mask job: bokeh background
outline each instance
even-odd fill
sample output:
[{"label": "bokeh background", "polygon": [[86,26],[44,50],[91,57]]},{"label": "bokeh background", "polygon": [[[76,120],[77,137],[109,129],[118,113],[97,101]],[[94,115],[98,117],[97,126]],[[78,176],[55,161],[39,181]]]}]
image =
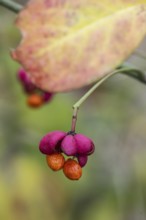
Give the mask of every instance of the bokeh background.
[{"label": "bokeh background", "polygon": [[[78,117],[77,132],[83,133],[94,140],[96,147],[95,153],[90,157],[87,165],[83,170],[83,177],[78,181],[71,181],[65,178],[62,171],[56,173],[51,171],[47,166],[45,158],[38,150],[38,143],[42,136],[53,130],[60,130],[69,131],[71,126],[72,106],[87,90],[87,88],[72,92],[56,95],[51,103],[39,109],[31,109],[26,104],[26,97],[16,77],[17,71],[20,67],[17,63],[12,60],[10,56],[10,49],[16,47],[20,39],[20,34],[14,25],[15,14],[1,7],[0,8],[0,220],[66,220],[146,220],[146,85],[126,76],[120,75],[113,77],[103,84],[86,102],[81,108]],[[127,62],[146,72],[146,61],[135,53],[130,58]],[[144,41],[139,50],[146,54],[146,44]]]}]

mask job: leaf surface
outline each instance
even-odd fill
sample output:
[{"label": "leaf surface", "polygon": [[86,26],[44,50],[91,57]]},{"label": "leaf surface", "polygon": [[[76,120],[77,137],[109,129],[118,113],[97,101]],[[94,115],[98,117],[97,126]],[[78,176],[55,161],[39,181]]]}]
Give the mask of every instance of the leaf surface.
[{"label": "leaf surface", "polygon": [[62,92],[80,88],[96,81],[107,74],[124,61],[139,45],[146,34],[146,0],[117,0],[113,1],[109,0],[104,0],[100,1],[96,0],[31,0],[27,6],[19,14],[16,21],[17,27],[21,30],[22,36],[21,42],[17,48],[12,51],[12,57],[19,62],[23,66],[30,76],[31,80],[39,87],[47,91],[54,92]]}]

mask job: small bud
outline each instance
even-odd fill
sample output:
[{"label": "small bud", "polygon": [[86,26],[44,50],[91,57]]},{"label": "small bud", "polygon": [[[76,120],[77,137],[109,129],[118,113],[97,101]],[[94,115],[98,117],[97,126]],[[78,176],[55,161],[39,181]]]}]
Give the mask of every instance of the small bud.
[{"label": "small bud", "polygon": [[68,159],[65,163],[63,169],[63,171],[66,177],[71,180],[76,180],[80,179],[80,178],[82,175],[82,169],[78,162],[72,159]]},{"label": "small bud", "polygon": [[60,153],[54,153],[50,155],[47,155],[46,157],[47,163],[50,168],[55,171],[57,171],[63,168],[65,161],[65,160],[64,156]]},{"label": "small bud", "polygon": [[36,94],[31,94],[33,95],[29,95],[27,101],[28,106],[35,108],[40,107],[43,103],[42,97],[40,95]]}]

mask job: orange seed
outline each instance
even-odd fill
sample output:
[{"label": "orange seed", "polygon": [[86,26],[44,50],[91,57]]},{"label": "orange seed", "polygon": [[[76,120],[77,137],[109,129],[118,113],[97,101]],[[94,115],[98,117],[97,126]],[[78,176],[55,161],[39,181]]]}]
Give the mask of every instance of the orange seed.
[{"label": "orange seed", "polygon": [[65,163],[63,169],[63,173],[64,171],[65,176],[71,180],[76,180],[80,179],[80,178],[82,175],[82,169],[78,162],[72,159],[68,159]]},{"label": "orange seed", "polygon": [[37,94],[32,94],[28,97],[27,102],[27,104],[31,107],[37,108],[38,107],[42,105],[43,104],[43,100],[41,96]]},{"label": "orange seed", "polygon": [[52,169],[52,170],[57,171],[63,168],[65,161],[65,160],[64,156],[60,153],[54,153],[50,155],[47,155],[46,157],[48,166]]}]

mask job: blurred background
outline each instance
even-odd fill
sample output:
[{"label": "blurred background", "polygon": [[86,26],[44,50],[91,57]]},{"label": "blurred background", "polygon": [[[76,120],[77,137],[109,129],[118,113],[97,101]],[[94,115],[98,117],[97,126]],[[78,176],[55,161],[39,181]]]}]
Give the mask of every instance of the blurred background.
[{"label": "blurred background", "polygon": [[[21,86],[18,82],[16,75],[20,66],[10,58],[10,49],[16,47],[20,39],[20,35],[14,24],[15,14],[1,7],[0,8],[0,220],[66,220],[146,220],[146,85],[126,76],[122,75],[114,76],[102,85],[86,102],[81,108],[78,115],[77,132],[82,133],[93,139],[96,147],[95,153],[89,157],[88,164],[83,170],[83,177],[78,181],[71,181],[65,178],[62,171],[56,173],[51,171],[47,166],[45,157],[38,151],[38,144],[43,135],[54,130],[70,131],[72,112],[72,105],[86,92],[88,88],[68,93],[61,94],[57,94],[54,98],[51,103],[39,109],[31,109],[26,104],[26,97]],[[136,54],[132,55],[128,61],[137,68],[146,71],[146,63],[144,59]],[[139,49],[146,54],[146,41],[142,43]]]}]

